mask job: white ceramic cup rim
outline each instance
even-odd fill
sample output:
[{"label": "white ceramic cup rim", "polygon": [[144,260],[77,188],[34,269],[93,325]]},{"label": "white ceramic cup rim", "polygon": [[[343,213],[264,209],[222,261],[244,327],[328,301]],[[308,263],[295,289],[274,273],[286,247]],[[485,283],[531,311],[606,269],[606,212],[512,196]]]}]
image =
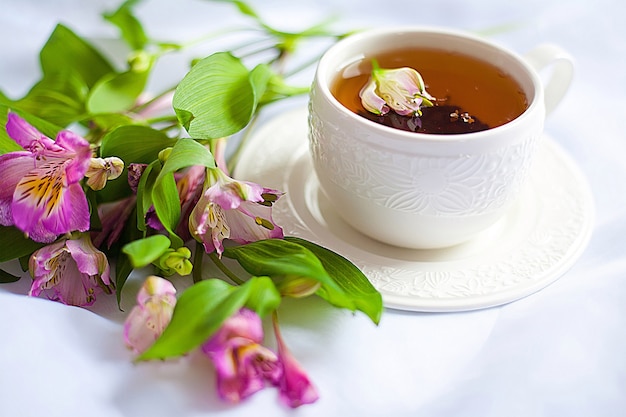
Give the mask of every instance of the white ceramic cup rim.
[{"label": "white ceramic cup rim", "polygon": [[[428,142],[444,142],[488,140],[501,137],[511,129],[517,129],[520,124],[527,123],[526,119],[532,116],[539,106],[543,106],[541,110],[545,113],[542,83],[537,73],[523,57],[497,44],[476,35],[467,32],[445,28],[429,26],[402,26],[398,27],[379,28],[368,30],[351,35],[341,40],[328,49],[319,62],[315,76],[321,94],[325,95],[338,112],[357,123],[367,126],[374,132],[380,135],[392,136],[396,140],[411,142],[421,141]],[[449,134],[431,134],[405,131],[376,123],[358,115],[344,106],[335,98],[330,89],[330,83],[335,77],[340,69],[333,61],[347,48],[368,39],[389,36],[403,36],[413,34],[422,34],[441,35],[474,42],[491,49],[508,58],[522,69],[531,85],[522,85],[529,102],[528,106],[521,115],[510,121],[499,126],[476,132]],[[516,81],[521,84],[524,82],[516,77]],[[466,55],[474,56],[471,52]],[[329,77],[329,72],[334,75]]]}]

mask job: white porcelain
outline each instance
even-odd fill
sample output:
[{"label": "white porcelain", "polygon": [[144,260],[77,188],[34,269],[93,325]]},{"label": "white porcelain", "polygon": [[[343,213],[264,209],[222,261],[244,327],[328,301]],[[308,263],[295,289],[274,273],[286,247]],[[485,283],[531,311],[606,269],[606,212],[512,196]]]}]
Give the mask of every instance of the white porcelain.
[{"label": "white porcelain", "polygon": [[[471,34],[439,28],[408,27],[371,30],[350,36],[331,47],[319,61],[309,102],[310,149],[316,174],[322,189],[343,220],[370,237],[392,245],[410,248],[442,248],[465,242],[500,219],[519,195],[530,169],[542,134],[547,105],[551,111],[567,91],[573,72],[573,62],[562,49],[553,45],[540,46],[532,52],[528,60],[498,45]],[[529,107],[522,115],[507,124],[481,132],[451,135],[434,135],[406,132],[378,124],[357,115],[342,106],[330,93],[330,86],[340,70],[368,56],[387,50],[409,46],[425,46],[460,52],[491,62],[516,79],[529,100]],[[536,70],[553,65],[553,76],[544,87]]]},{"label": "white porcelain", "polygon": [[518,198],[497,222],[467,242],[449,248],[422,250],[402,248],[385,244],[364,235],[347,224],[321,190],[313,168],[307,142],[307,112],[304,107],[280,115],[253,133],[241,157],[236,174],[238,178],[252,181],[286,192],[274,206],[273,217],[284,229],[287,235],[296,236],[315,242],[339,253],[359,266],[381,294],[385,307],[405,310],[438,312],[471,310],[504,304],[529,295],[545,287],[563,275],[579,257],[587,245],[592,231],[594,212],[592,195],[585,178],[577,166],[552,139],[544,137],[539,146],[536,162],[530,170],[529,177]]}]

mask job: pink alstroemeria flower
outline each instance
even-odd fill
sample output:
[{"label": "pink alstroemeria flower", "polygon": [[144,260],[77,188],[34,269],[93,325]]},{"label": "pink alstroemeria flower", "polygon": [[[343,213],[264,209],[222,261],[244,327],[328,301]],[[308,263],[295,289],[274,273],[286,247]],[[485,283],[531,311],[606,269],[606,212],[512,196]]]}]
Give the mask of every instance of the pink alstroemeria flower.
[{"label": "pink alstroemeria flower", "polygon": [[80,184],[89,166],[92,152],[87,141],[81,137],[67,130],[60,131],[54,141],[45,136],[15,113],[9,113],[6,128],[8,135],[24,148],[24,151],[10,152],[0,156],[0,170],[2,177],[0,184],[0,224],[7,226],[14,225],[34,241],[49,243],[54,241],[58,235],[74,231],[86,231],[89,227],[89,208],[85,194]]},{"label": "pink alstroemeria flower", "polygon": [[426,91],[423,79],[415,69],[406,67],[395,69],[383,69],[379,67],[377,61],[373,59],[370,79],[360,92],[361,104],[370,112],[381,116],[392,110],[402,116],[422,116],[421,107],[432,106],[435,99]]},{"label": "pink alstroemeria flower", "polygon": [[137,295],[137,305],[132,309],[125,322],[124,327],[124,337],[126,345],[137,353],[141,353],[151,346],[162,333],[169,323],[171,319],[176,302],[176,290],[170,281],[160,277],[154,276],[149,276],[144,282]]},{"label": "pink alstroemeria flower", "polygon": [[282,338],[276,317],[274,315],[273,325],[278,347],[278,357],[282,367],[282,376],[278,382],[278,386],[280,391],[280,400],[286,405],[292,408],[295,408],[305,404],[310,404],[316,401],[319,397],[318,393],[305,372],[287,348]]},{"label": "pink alstroemeria flower", "polygon": [[28,295],[37,296],[43,293],[48,293],[49,298],[69,305],[86,306],[93,304],[99,292],[111,293],[113,288],[110,278],[110,268],[106,255],[94,247],[88,234],[84,233],[76,238],[62,239],[34,252],[29,261],[29,271],[34,280]]},{"label": "pink alstroemeria flower", "polygon": [[217,376],[218,393],[221,398],[232,403],[237,403],[265,387],[266,382],[277,385],[282,373],[277,354],[260,344],[263,340],[263,329],[261,320],[256,313],[248,309],[243,308],[225,321],[221,328],[202,346],[202,352],[210,358],[215,365]]},{"label": "pink alstroemeria flower", "polygon": [[220,257],[224,250],[222,241],[227,238],[243,244],[270,238],[283,238],[283,229],[273,222],[271,215],[272,204],[283,194],[279,191],[266,188],[254,183],[235,180],[229,177],[219,169],[213,169],[209,171],[214,181],[212,185],[206,189],[189,216],[189,229],[192,236],[204,245],[205,251],[209,253],[216,251]]}]

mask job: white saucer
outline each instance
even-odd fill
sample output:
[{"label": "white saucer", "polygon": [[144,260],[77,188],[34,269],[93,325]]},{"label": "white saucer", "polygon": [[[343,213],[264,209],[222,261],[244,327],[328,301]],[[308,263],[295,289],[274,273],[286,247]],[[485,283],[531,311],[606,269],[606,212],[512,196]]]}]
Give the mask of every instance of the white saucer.
[{"label": "white saucer", "polygon": [[434,250],[411,250],[386,245],[363,235],[343,222],[319,189],[308,151],[306,108],[298,108],[275,118],[253,133],[241,157],[236,174],[237,178],[251,181],[286,192],[273,208],[274,220],[285,229],[285,234],[310,240],[341,254],[360,267],[381,294],[385,307],[405,310],[438,312],[471,310],[504,304],[532,294],[553,282],[569,269],[585,248],[591,235],[594,211],[592,195],[584,177],[576,165],[558,145],[546,137],[532,171],[530,180],[519,200],[504,218],[470,242],[450,248]]}]

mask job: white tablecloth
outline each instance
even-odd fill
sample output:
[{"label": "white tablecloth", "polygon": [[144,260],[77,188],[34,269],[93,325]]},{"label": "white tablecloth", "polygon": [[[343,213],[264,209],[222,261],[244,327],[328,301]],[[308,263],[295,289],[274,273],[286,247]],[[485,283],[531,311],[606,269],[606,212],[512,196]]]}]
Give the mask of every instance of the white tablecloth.
[{"label": "white tablecloth", "polygon": [[[131,364],[132,355],[123,345],[121,331],[122,314],[111,301],[98,302],[92,312],[24,296],[30,283],[27,275],[18,283],[0,286],[0,415],[9,417],[70,416],[242,416],[253,415],[348,416],[525,417],[534,416],[624,416],[626,403],[626,259],[623,255],[626,242],[626,163],[626,141],[623,132],[626,103],[626,3],[616,0],[550,0],[457,2],[453,1],[365,0],[319,1],[253,0],[249,1],[272,23],[285,28],[300,28],[334,14],[340,16],[336,26],[347,29],[383,25],[430,24],[491,32],[491,38],[521,53],[545,41],[561,44],[576,58],[577,69],[573,86],[563,102],[546,122],[546,132],[569,152],[588,178],[596,204],[595,228],[589,246],[572,268],[557,281],[536,294],[503,306],[471,312],[436,314],[386,311],[378,327],[363,316],[333,309],[316,299],[286,305],[282,314],[285,340],[319,389],[320,401],[292,412],[278,403],[275,389],[267,389],[237,407],[224,404],[216,396],[213,370],[209,362],[193,356],[165,363]],[[100,20],[99,13],[117,7],[116,0],[7,0],[0,15],[0,88],[10,96],[20,96],[38,77],[37,52],[59,20],[81,34],[96,39],[112,37],[116,32]],[[150,33],[159,38],[190,39],[224,26],[246,23],[230,5],[197,0],[145,0],[138,9]],[[174,56],[163,61],[151,83],[166,86],[178,80],[186,70],[186,61]],[[124,308],[132,306],[132,297],[126,297]],[[127,293],[137,289],[131,282]]]}]

